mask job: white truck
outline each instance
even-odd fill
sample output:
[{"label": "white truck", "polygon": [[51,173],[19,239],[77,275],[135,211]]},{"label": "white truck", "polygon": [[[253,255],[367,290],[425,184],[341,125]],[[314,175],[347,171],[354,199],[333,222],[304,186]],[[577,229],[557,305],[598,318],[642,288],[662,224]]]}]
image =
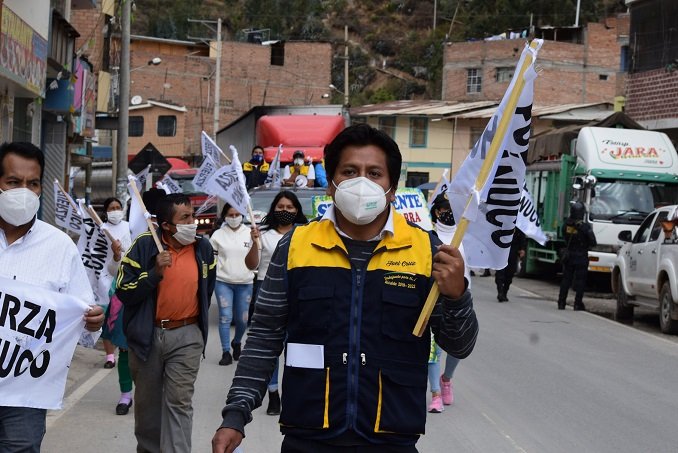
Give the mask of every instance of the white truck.
[{"label": "white truck", "polygon": [[678,238],[675,227],[678,221],[674,221],[678,212],[678,206],[672,205],[657,209],[647,216],[634,234],[629,229],[619,232],[619,240],[623,242],[615,261],[611,279],[611,285],[617,299],[615,318],[619,320],[632,320],[635,305],[659,310],[660,330],[665,333],[678,333]]},{"label": "white truck", "polygon": [[542,152],[549,155],[561,154],[557,161],[544,156],[527,167],[526,183],[535,200],[543,229],[549,239],[545,247],[540,246],[532,241],[528,244],[526,267],[528,273],[541,274],[554,270],[557,263],[557,251],[565,245],[561,230],[562,224],[569,212],[569,200],[576,199],[583,202],[587,208],[586,222],[590,222],[597,239],[597,245],[589,253],[589,271],[607,273],[611,271],[620,245],[617,238],[620,231],[627,230],[635,231],[643,220],[655,207],[678,203],[678,156],[672,143],[664,133],[653,131],[604,127],[582,127],[576,139],[569,143],[569,150],[546,146]]}]

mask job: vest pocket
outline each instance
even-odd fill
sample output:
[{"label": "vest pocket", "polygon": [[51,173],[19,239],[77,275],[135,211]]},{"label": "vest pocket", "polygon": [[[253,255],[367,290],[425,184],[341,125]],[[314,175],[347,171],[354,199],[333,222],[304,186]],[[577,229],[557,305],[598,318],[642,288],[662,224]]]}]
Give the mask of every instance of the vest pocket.
[{"label": "vest pocket", "polygon": [[298,327],[304,330],[316,330],[326,331],[329,329],[329,325],[332,314],[332,299],[334,295],[334,287],[330,286],[316,286],[312,287],[301,287],[297,295],[297,305]]},{"label": "vest pocket", "polygon": [[282,387],[282,408],[280,420],[280,424],[287,427],[291,427],[311,429],[329,429],[329,412],[330,368],[320,369],[314,369],[285,366]]},{"label": "vest pocket", "polygon": [[395,340],[413,342],[419,340],[412,332],[414,328],[420,312],[421,305],[419,297],[416,293],[405,290],[397,290],[383,289],[382,296],[381,331],[386,336]]},{"label": "vest pocket", "polygon": [[378,375],[379,387],[376,417],[374,428],[374,433],[419,434],[424,434],[426,417],[426,375],[420,376],[420,374],[407,369],[387,369],[381,368]]}]

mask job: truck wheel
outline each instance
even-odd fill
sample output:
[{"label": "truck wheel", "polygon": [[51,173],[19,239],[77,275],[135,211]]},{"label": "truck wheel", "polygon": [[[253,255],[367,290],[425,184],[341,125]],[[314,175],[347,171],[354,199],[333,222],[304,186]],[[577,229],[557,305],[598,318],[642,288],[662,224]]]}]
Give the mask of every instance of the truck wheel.
[{"label": "truck wheel", "polygon": [[620,321],[628,321],[633,319],[634,310],[634,306],[629,304],[629,298],[622,285],[619,281],[616,297],[617,296],[615,315],[615,320]]},{"label": "truck wheel", "polygon": [[660,316],[660,328],[663,333],[668,334],[673,334],[678,333],[678,321],[671,318],[671,314],[673,306],[673,301],[669,282],[665,282],[661,289],[659,302]]}]

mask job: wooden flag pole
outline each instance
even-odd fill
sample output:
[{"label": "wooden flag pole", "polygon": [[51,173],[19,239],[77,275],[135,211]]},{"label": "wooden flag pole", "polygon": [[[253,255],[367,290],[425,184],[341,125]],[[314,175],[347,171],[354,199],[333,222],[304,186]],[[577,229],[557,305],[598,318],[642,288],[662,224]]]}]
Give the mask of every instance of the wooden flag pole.
[{"label": "wooden flag pole", "polygon": [[[480,192],[489,178],[491,170],[499,152],[499,148],[506,133],[521,94],[525,84],[524,76],[527,69],[532,63],[533,57],[531,53],[528,53],[519,72],[518,77],[509,97],[502,116],[486,157],[483,162],[474,186],[475,192]],[[440,293],[438,285],[434,282],[414,328],[412,333],[418,337],[422,337],[429,319]],[[453,237],[451,245],[458,248],[469,224],[468,218],[462,217],[457,223],[457,228]],[[473,194],[471,194],[467,201],[465,210],[469,206],[473,198]],[[537,49],[537,42],[533,40],[529,47]]]},{"label": "wooden flag pole", "polygon": [[142,209],[149,229],[159,252],[163,252],[164,249],[158,237],[151,219],[147,216],[148,212],[143,201],[138,189],[136,185],[136,181],[132,180],[130,183],[134,195]]},{"label": "wooden flag pole", "polygon": [[[96,212],[92,207],[91,205],[87,205],[86,208],[90,216],[94,221],[99,228],[103,223],[102,221]],[[116,240],[112,235],[106,228],[102,229],[100,228],[104,233],[111,243],[112,243]]]},{"label": "wooden flag pole", "polygon": [[57,179],[55,178],[54,182],[56,183],[59,190],[65,195],[69,202],[76,212],[79,210],[70,196],[63,188]]}]

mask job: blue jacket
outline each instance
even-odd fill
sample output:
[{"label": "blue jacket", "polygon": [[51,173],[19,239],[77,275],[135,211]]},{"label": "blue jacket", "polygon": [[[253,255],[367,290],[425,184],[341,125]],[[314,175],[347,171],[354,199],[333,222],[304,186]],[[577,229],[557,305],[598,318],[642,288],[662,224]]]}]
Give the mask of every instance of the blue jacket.
[{"label": "blue jacket", "polygon": [[[156,315],[157,287],[162,278],[155,270],[155,260],[158,253],[158,249],[149,231],[138,236],[123,258],[118,272],[116,294],[125,307],[123,317],[123,328],[130,349],[145,362],[148,357],[153,343],[153,332]],[[209,242],[206,238],[200,237],[195,244],[195,254],[198,267],[198,278],[199,326],[202,332],[205,346],[207,344],[208,322],[208,311],[216,280],[216,258]]]}]

